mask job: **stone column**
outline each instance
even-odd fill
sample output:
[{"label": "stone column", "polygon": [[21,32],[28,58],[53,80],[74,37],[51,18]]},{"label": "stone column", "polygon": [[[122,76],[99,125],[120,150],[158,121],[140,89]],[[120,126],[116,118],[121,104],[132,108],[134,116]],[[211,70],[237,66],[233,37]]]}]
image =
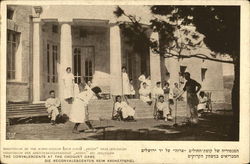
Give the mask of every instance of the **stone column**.
[{"label": "stone column", "polygon": [[42,26],[41,21],[39,21],[33,20],[33,103],[39,103],[37,102],[41,101],[41,82],[42,78],[41,74],[42,70],[42,57],[41,59],[42,53],[42,38],[41,32],[42,34],[41,27]]},{"label": "stone column", "polygon": [[59,95],[61,102],[61,104],[62,112],[68,115],[69,115],[70,110],[71,108],[71,104],[64,100],[63,89],[64,91],[64,86],[62,78],[65,72],[67,67],[71,67],[72,70],[72,64],[73,66],[72,59],[72,40],[71,25],[68,23],[62,23],[61,25],[61,29],[60,46],[60,62],[58,71],[59,89]]},{"label": "stone column", "polygon": [[111,76],[110,87],[111,95],[121,95],[122,93],[122,81],[121,66],[122,68],[121,59],[121,37],[120,30],[119,26],[115,25],[110,27],[110,72]]},{"label": "stone column", "polygon": [[[153,88],[156,84],[156,82],[161,81],[161,69],[160,54],[157,54],[152,51],[152,49],[150,49],[150,67],[151,83]],[[159,38],[158,33],[154,32],[151,35],[150,39],[158,42],[159,44]]]}]

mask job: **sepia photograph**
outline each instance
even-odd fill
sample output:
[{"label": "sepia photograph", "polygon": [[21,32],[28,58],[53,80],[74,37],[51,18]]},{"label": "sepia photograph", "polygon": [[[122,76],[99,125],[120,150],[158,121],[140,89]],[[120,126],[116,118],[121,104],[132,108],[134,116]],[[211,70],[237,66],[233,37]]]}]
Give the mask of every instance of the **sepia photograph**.
[{"label": "sepia photograph", "polygon": [[132,140],[145,141],[149,140],[158,141],[239,141],[240,87],[240,13],[241,7],[236,5],[107,5],[21,5],[9,4],[6,8],[6,53],[6,84],[6,140]]}]

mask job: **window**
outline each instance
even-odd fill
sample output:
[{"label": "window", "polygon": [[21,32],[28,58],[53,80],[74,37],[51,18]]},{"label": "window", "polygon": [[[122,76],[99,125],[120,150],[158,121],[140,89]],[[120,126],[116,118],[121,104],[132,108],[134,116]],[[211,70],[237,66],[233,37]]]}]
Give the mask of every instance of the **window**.
[{"label": "window", "polygon": [[16,77],[16,53],[18,45],[19,36],[20,34],[16,32],[9,30],[7,32],[7,79],[10,80],[14,80]]},{"label": "window", "polygon": [[80,83],[81,81],[81,49],[79,48],[74,48],[74,71],[75,83]]},{"label": "window", "polygon": [[206,74],[207,68],[201,68],[201,81],[204,81],[205,80],[205,76]]},{"label": "window", "polygon": [[87,47],[83,48],[85,51],[84,50],[85,54],[83,54],[85,57],[85,71],[84,80],[87,82],[92,80],[93,76],[93,64],[94,60],[93,59],[94,55],[94,51],[93,47]]},{"label": "window", "polygon": [[85,62],[85,81],[87,82],[92,80],[92,61],[87,59]]},{"label": "window", "polygon": [[54,33],[58,33],[58,25],[52,25],[52,32]]},{"label": "window", "polygon": [[50,44],[47,44],[47,81],[49,84],[50,80]]},{"label": "window", "polygon": [[12,20],[13,18],[14,12],[15,11],[11,9],[7,9],[7,19],[8,19]]},{"label": "window", "polygon": [[47,60],[46,64],[47,76],[47,82],[50,83],[57,83],[58,81],[57,69],[58,53],[58,46],[54,44],[48,43],[46,47],[46,56]]},{"label": "window", "polygon": [[90,81],[91,81],[93,77],[94,67],[94,47],[90,46],[86,47],[74,47],[73,50],[74,57],[73,70],[74,75],[75,79],[75,83],[79,83],[85,81],[85,82]]},{"label": "window", "polygon": [[53,48],[52,51],[53,49],[52,54],[53,54],[52,57],[52,82],[54,83],[58,81],[57,78],[57,62],[58,58],[57,60],[58,56],[58,49],[57,45],[53,45],[52,48]]}]

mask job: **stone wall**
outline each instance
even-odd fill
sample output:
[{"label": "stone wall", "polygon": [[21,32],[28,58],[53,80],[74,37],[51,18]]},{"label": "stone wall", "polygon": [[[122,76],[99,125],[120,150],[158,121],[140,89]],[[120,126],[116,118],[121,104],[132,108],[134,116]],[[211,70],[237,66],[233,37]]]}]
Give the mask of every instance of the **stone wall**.
[{"label": "stone wall", "polygon": [[31,37],[31,25],[30,16],[32,12],[32,7],[30,6],[7,6],[9,7],[13,10],[14,10],[13,20],[10,21],[14,23],[18,26],[17,31],[18,32],[20,32],[20,40],[17,52],[21,52],[20,53],[17,59],[16,63],[19,75],[17,75],[17,80],[7,81],[6,92],[7,92],[6,101],[16,102],[25,101],[30,101],[29,97],[30,87],[30,65],[31,61],[30,60],[31,40],[30,35]]},{"label": "stone wall", "polygon": [[[179,81],[179,77],[178,72],[180,72],[180,66],[186,66],[186,72],[188,72],[191,74],[191,78],[195,80],[201,84],[202,86],[201,90],[212,92],[212,100],[216,102],[223,102],[225,101],[224,92],[223,79],[223,75],[222,64],[218,62],[210,61],[204,61],[204,62],[200,59],[194,58],[179,60],[171,58],[167,58],[169,59],[165,59],[165,65],[166,69],[170,72],[170,80],[171,84],[169,85],[173,86],[174,83]],[[202,82],[201,75],[201,68],[206,68],[207,70],[205,74],[205,78]]]}]

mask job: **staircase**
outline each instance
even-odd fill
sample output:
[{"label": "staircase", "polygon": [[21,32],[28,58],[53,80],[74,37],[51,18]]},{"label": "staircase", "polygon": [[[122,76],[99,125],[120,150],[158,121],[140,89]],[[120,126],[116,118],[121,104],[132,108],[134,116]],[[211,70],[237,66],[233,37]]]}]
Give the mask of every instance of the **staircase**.
[{"label": "staircase", "polygon": [[[8,119],[13,118],[30,117],[47,116],[47,112],[43,102],[39,104],[7,104],[7,117]],[[110,100],[91,100],[88,107],[89,114],[89,118],[90,120],[111,119],[112,115],[113,107],[114,103],[112,99],[108,99]],[[136,107],[136,111],[135,116],[136,119],[151,118],[153,118],[153,105],[149,105],[145,103],[138,99],[128,99],[129,105],[132,107]],[[177,105],[177,116],[185,116],[186,114],[186,102],[178,102]],[[172,106],[172,114],[174,117],[175,113],[175,106]]]},{"label": "staircase", "polygon": [[[109,99],[111,100],[91,100],[88,107],[89,115],[90,119],[92,120],[107,119],[111,119],[112,115],[113,107],[114,103],[113,100]],[[128,99],[129,105],[132,107],[136,107],[136,112],[135,117],[136,119],[145,118],[153,118],[153,107],[145,103],[138,99]]]},{"label": "staircase", "polygon": [[[88,108],[89,114],[89,118],[92,120],[107,119],[111,119],[112,116],[113,106],[114,103],[113,100],[91,100],[91,101]],[[138,99],[128,99],[129,105],[132,107],[136,107],[136,111],[135,116],[136,119],[151,118],[153,118],[153,105],[149,105]],[[186,102],[178,102],[177,105],[177,116],[186,116]],[[173,117],[175,114],[175,106],[172,106],[172,111]]]},{"label": "staircase", "polygon": [[7,118],[16,118],[27,117],[44,116],[48,115],[47,112],[46,107],[45,109],[44,103],[35,104],[31,104],[25,103],[27,104],[7,104],[6,109],[6,114]]}]

